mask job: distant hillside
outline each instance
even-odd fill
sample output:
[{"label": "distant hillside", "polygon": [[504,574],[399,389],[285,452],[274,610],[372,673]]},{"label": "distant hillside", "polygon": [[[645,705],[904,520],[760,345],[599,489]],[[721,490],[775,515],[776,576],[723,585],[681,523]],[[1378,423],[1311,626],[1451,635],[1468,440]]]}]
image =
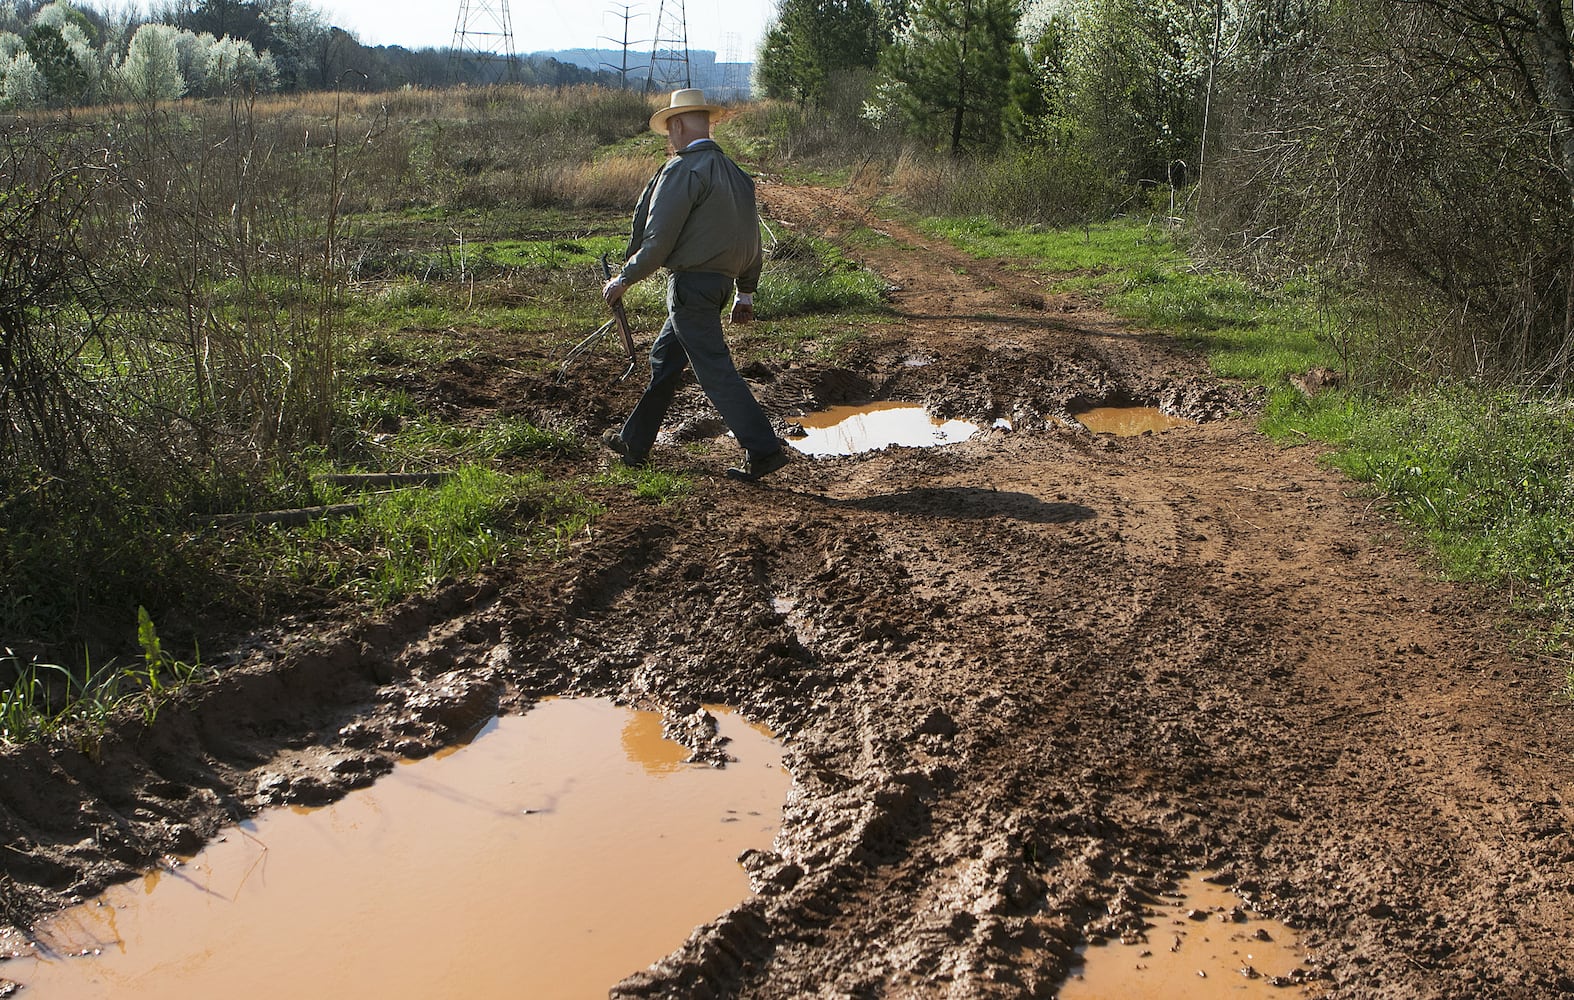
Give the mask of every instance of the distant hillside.
[{"label": "distant hillside", "polygon": [[[708,96],[722,100],[747,98],[751,96],[754,62],[719,62],[713,50],[689,50],[690,85],[706,90]],[[534,52],[531,57],[547,58],[597,71],[620,73],[624,66],[625,52],[621,49],[589,49],[581,48]],[[631,49],[627,52],[627,79],[630,85],[643,87],[649,75],[651,52]],[[663,83],[660,89],[673,89]]]}]

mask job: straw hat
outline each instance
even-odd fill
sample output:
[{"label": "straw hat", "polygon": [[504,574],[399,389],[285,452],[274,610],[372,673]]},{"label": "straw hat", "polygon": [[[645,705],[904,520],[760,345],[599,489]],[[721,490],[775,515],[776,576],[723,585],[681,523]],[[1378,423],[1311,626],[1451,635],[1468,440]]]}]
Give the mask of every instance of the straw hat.
[{"label": "straw hat", "polygon": [[720,105],[706,103],[702,89],[680,89],[671,93],[669,107],[656,112],[650,119],[650,126],[654,131],[665,132],[668,119],[677,114],[700,111],[715,113],[723,110]]}]

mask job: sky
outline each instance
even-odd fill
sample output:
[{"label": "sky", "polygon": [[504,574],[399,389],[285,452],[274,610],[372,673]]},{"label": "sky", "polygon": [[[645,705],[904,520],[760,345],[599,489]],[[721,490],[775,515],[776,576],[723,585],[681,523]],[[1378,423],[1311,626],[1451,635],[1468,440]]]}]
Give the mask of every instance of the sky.
[{"label": "sky", "polygon": [[[649,53],[662,0],[513,0],[507,4],[517,53],[576,48],[619,48],[622,42],[625,10],[634,16],[628,23],[631,49]],[[308,0],[309,5],[323,12],[329,22],[354,33],[364,45],[400,45],[408,48],[447,47],[453,40],[463,0]],[[690,50],[714,50],[723,61],[733,52],[739,62],[752,60],[776,7],[775,0],[667,0],[669,17],[674,9],[684,10]],[[494,31],[496,20],[477,13],[483,10],[499,10],[503,0],[470,0],[471,30]]]}]

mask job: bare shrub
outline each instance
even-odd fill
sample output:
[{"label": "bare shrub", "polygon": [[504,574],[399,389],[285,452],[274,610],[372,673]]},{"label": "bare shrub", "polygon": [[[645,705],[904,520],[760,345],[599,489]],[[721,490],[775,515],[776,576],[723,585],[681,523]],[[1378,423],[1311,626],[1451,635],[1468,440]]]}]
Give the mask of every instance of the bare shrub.
[{"label": "bare shrub", "polygon": [[0,601],[0,629],[11,635],[58,637],[64,628],[90,646],[106,637],[80,625],[90,619],[116,634],[128,595],[153,608],[182,585],[184,550],[167,541],[187,511],[254,502],[301,445],[328,441],[337,395],[338,332],[335,318],[345,282],[340,204],[347,156],[336,141],[310,146],[287,120],[256,115],[248,105],[208,103],[175,110],[111,110],[92,118],[50,123],[12,121],[0,132],[0,377],[0,573],[26,601],[15,607]]},{"label": "bare shrub", "polygon": [[203,446],[260,466],[300,443],[329,441],[336,392],[334,367],[339,354],[334,317],[344,278],[340,199],[347,164],[336,120],[313,130],[325,137],[320,145],[299,142],[300,132],[285,118],[256,116],[247,104],[233,102],[220,114],[172,118],[159,112],[132,124],[126,156],[136,164],[134,198],[125,208],[133,220],[127,235],[144,258],[142,270],[153,282],[142,309],[122,319],[126,344],[149,370],[163,370],[164,406],[185,414],[204,437]]},{"label": "bare shrub", "polygon": [[900,155],[905,141],[894,129],[882,129],[862,116],[867,81],[861,73],[839,74],[824,103],[808,107],[776,101],[759,102],[737,111],[725,121],[729,129],[751,137],[750,155],[768,168],[779,169],[788,162],[833,169],[862,168],[869,163],[891,164]]},{"label": "bare shrub", "polygon": [[99,156],[88,131],[62,123],[33,125],[21,121],[0,133],[0,174],[7,182],[0,195],[0,468],[13,475],[12,490],[28,477],[27,469],[56,476],[77,466],[98,467],[102,451],[116,439],[122,422],[108,411],[108,403],[82,359],[106,354],[101,337],[105,298],[86,234],[100,196],[122,180],[116,165]]},{"label": "bare shrub", "polygon": [[1365,363],[1372,377],[1398,384],[1448,374],[1562,386],[1568,382],[1573,231],[1569,179],[1548,136],[1555,133],[1554,111],[1544,104],[1531,20],[1475,18],[1490,5],[1406,3],[1376,5],[1323,22],[1317,44],[1273,57],[1273,77],[1238,80],[1226,151],[1203,182],[1201,229],[1214,253],[1277,272],[1309,268],[1359,295],[1376,330],[1371,343],[1342,343]]},{"label": "bare shrub", "polygon": [[960,164],[952,158],[936,156],[914,148],[904,150],[895,163],[891,176],[892,188],[904,201],[922,211],[927,206],[939,206],[949,203],[951,193],[960,181]]}]

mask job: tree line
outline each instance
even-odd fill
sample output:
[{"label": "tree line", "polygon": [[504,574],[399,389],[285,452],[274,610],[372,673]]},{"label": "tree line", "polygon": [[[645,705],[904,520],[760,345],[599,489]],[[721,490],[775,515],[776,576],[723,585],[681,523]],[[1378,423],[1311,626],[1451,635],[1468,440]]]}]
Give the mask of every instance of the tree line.
[{"label": "tree line", "polygon": [[1386,337],[1370,348],[1390,376],[1450,373],[1565,388],[1574,374],[1574,85],[1568,0],[781,0],[759,56],[758,84],[768,96],[791,102],[866,136],[897,136],[960,158],[1015,158],[1057,211],[1088,215],[1179,197],[1201,252],[1262,273],[1313,275],[1344,299],[1361,301],[1360,322],[1383,324]]},{"label": "tree line", "polygon": [[[406,86],[443,86],[458,80],[491,82],[497,70],[471,59],[455,65],[446,46],[412,50],[399,46],[363,46],[353,34],[329,23],[322,12],[294,0],[168,0],[144,17],[127,9],[112,15],[62,0],[41,3],[0,0],[0,108],[11,110],[70,107],[117,101],[154,101],[229,94],[324,90],[347,84],[363,89],[383,90]],[[616,76],[543,57],[522,57],[515,62],[517,82],[527,85],[613,84]]]}]

